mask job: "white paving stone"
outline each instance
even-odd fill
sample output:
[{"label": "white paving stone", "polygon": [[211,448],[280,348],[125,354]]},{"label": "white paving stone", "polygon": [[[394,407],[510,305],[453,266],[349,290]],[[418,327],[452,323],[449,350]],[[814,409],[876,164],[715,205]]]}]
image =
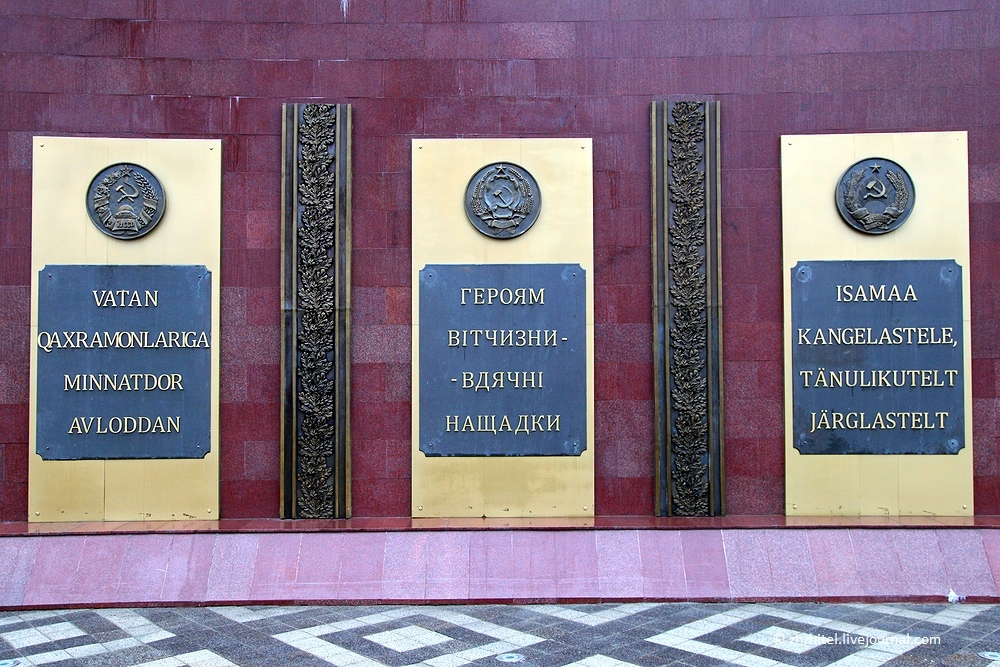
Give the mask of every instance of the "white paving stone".
[{"label": "white paving stone", "polygon": [[626,662],[602,655],[598,654],[569,664],[564,667],[637,667],[632,663]]},{"label": "white paving stone", "polygon": [[133,667],[184,667],[184,664],[174,657],[168,657],[163,659],[142,663]]},{"label": "white paving stone", "polygon": [[883,614],[913,619],[914,620],[924,620],[934,615],[926,612],[919,612],[886,604],[872,604],[854,603],[847,606]]},{"label": "white paving stone", "polygon": [[20,649],[36,645],[85,635],[86,633],[69,622],[61,622],[52,624],[12,631],[5,633],[0,633],[0,636],[14,648]]},{"label": "white paving stone", "polygon": [[57,641],[82,636],[87,634],[72,623],[66,622],[38,626],[36,628],[51,641]]},{"label": "white paving stone", "polygon": [[191,667],[237,667],[234,663],[208,650],[197,651],[175,656],[184,665]]},{"label": "white paving stone", "polygon": [[64,650],[55,650],[23,657],[19,659],[23,665],[41,665],[48,664],[65,660],[70,660],[74,657]]},{"label": "white paving stone", "polygon": [[176,635],[159,627],[143,616],[130,609],[102,609],[95,612],[117,626],[131,636],[144,643],[149,643],[171,638]]},{"label": "white paving stone", "polygon": [[25,621],[30,621],[61,616],[61,611],[46,610],[40,610],[38,611],[20,612],[19,617]]},{"label": "white paving stone", "polygon": [[234,606],[232,607],[219,607],[213,608],[214,612],[235,622],[240,623],[250,622],[299,612],[301,608],[293,607],[244,607]]},{"label": "white paving stone", "polygon": [[936,623],[952,627],[956,627],[969,620],[973,617],[989,608],[987,605],[954,605],[926,618],[928,622]]},{"label": "white paving stone", "polygon": [[463,665],[469,664],[469,661],[455,654],[446,654],[425,660],[423,664],[429,665],[431,667],[460,667]]},{"label": "white paving stone", "polygon": [[138,640],[132,637],[114,640],[101,644],[107,652],[113,652],[137,647],[143,645]]},{"label": "white paving stone", "polygon": [[134,667],[238,667],[233,663],[218,655],[208,650],[200,650],[193,652],[187,653],[176,656],[143,663]]},{"label": "white paving stone", "polygon": [[14,648],[19,649],[35,645],[47,643],[50,640],[35,628],[27,628],[4,633],[0,633],[0,637]]},{"label": "white paving stone", "polygon": [[450,641],[451,638],[436,632],[417,626],[412,625],[365,636],[366,639],[390,649],[401,653],[431,646]]}]

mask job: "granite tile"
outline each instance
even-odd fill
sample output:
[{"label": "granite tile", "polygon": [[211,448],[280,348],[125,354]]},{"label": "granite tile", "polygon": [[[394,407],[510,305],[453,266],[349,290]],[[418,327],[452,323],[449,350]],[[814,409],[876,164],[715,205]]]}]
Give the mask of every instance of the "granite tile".
[{"label": "granite tile", "polygon": [[381,594],[386,550],[386,533],[348,533],[343,536],[342,548],[340,584],[337,597],[341,600],[377,600]]},{"label": "granite tile", "polygon": [[599,581],[599,591],[602,598],[616,597],[631,598],[639,598],[643,597],[642,565],[638,531],[631,530],[595,531],[597,559],[597,573]]},{"label": "granite tile", "polygon": [[676,531],[639,530],[638,535],[643,581],[643,596],[647,598],[678,599],[686,597],[687,591],[685,577],[683,553],[680,534]]},{"label": "granite tile", "polygon": [[731,530],[722,532],[722,538],[728,565],[728,573],[732,596],[737,599],[751,599],[768,598],[774,595],[775,585],[775,578],[782,579],[782,572],[773,574],[769,557],[768,540],[765,531],[757,530]]},{"label": "granite tile", "polygon": [[727,568],[727,561],[720,530],[695,530],[684,532],[681,537],[688,596],[694,599],[714,599],[731,597],[731,588]]},{"label": "granite tile", "polygon": [[163,588],[171,551],[172,535],[145,534],[143,535],[129,535],[122,565],[115,601],[124,603],[155,602],[159,600]]},{"label": "granite tile", "polygon": [[426,593],[425,581],[428,564],[427,549],[430,534],[419,532],[397,532],[386,534],[385,543],[384,569],[382,583],[381,599],[388,601],[395,600],[424,600]]},{"label": "granite tile", "polygon": [[890,535],[899,558],[905,584],[905,592],[912,595],[929,595],[946,596],[949,588],[948,573],[939,544],[939,531],[933,530],[906,529],[900,530],[891,530]]},{"label": "granite tile", "polygon": [[253,534],[221,534],[216,537],[211,565],[207,582],[206,596],[207,600],[230,601],[244,601],[250,599],[250,591],[254,575],[257,552],[260,536]]},{"label": "granite tile", "polygon": [[818,595],[818,585],[816,572],[813,563],[807,534],[803,531],[773,530],[763,530],[767,546],[773,585],[773,593],[776,597],[813,598]]},{"label": "granite tile", "polygon": [[94,599],[116,599],[129,540],[116,535],[88,535],[84,544],[79,566],[73,580],[71,597],[73,602],[84,603]]},{"label": "granite tile", "polygon": [[181,602],[195,602],[205,599],[209,575],[212,565],[216,535],[187,534],[173,536],[170,544],[169,555],[160,596],[160,601]]},{"label": "granite tile", "polygon": [[39,546],[35,556],[23,601],[24,605],[66,605],[70,600],[74,578],[79,568],[87,538],[83,536],[46,537],[44,544]]},{"label": "granite tile", "polygon": [[885,539],[883,530],[863,529],[852,529],[849,531],[864,595],[877,597],[891,595],[893,591],[905,588],[907,584],[894,543]]},{"label": "granite tile", "polygon": [[557,556],[556,567],[556,582],[559,598],[570,598],[598,599],[600,591],[600,583],[597,573],[598,554],[594,532],[565,531],[553,533],[553,541]]},{"label": "granite tile", "polygon": [[428,558],[426,563],[425,586],[425,596],[430,601],[460,601],[470,599],[470,543],[472,532],[432,532],[428,534],[427,547]]},{"label": "granite tile", "polygon": [[0,541],[0,607],[11,607],[19,605],[23,602],[33,568],[36,554],[43,540],[35,538],[13,537],[2,537]]},{"label": "granite tile", "polygon": [[555,534],[551,531],[532,531],[528,533],[515,532],[514,537],[514,547],[520,558],[524,558],[524,549],[528,551],[527,558],[530,568],[530,576],[531,598],[538,600],[554,599],[558,591],[557,571],[558,567],[557,560],[559,556],[556,550],[555,541]]},{"label": "granite tile", "polygon": [[302,534],[260,534],[255,558],[253,576],[250,587],[250,599],[259,600],[294,600],[295,585],[297,580]]},{"label": "granite tile", "polygon": [[[295,599],[310,600],[337,600],[344,553],[345,533],[310,533],[301,535],[298,567],[295,585]],[[352,560],[356,555],[348,552],[347,557]]]},{"label": "granite tile", "polygon": [[512,532],[503,530],[478,532],[471,536],[469,544],[470,564],[469,595],[472,600],[490,600],[508,597],[522,581],[513,579],[514,556],[513,551]]}]

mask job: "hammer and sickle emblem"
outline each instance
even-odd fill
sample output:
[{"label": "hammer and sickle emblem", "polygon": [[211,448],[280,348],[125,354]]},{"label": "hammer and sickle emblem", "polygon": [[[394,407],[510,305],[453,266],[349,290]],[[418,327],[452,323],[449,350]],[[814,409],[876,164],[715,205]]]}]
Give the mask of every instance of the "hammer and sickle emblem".
[{"label": "hammer and sickle emblem", "polygon": [[133,202],[139,195],[139,190],[126,181],[116,186],[115,191],[121,193],[121,196],[115,201],[120,202],[126,199]]},{"label": "hammer and sickle emblem", "polygon": [[869,191],[865,193],[862,199],[866,199],[870,197],[875,199],[884,198],[887,192],[887,189],[884,183],[880,179],[876,178],[865,184],[865,188]]},{"label": "hammer and sickle emblem", "polygon": [[494,191],[494,195],[505,208],[509,208],[513,205],[515,197],[513,192],[509,185],[505,184],[500,188]]}]

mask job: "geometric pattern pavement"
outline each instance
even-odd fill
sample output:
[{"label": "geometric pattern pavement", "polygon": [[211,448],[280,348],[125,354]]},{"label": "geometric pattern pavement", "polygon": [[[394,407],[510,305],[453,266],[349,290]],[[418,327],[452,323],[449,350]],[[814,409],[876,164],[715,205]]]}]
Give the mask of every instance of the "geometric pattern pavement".
[{"label": "geometric pattern pavement", "polygon": [[1000,667],[1000,662],[981,657],[980,652],[1000,652],[1000,605],[769,603],[640,603],[636,604],[549,605],[198,607],[0,612],[0,667],[39,665],[67,667],[402,667],[503,667],[503,663],[523,663],[523,667],[701,667],[731,664],[747,667],[886,667],[959,665]]}]

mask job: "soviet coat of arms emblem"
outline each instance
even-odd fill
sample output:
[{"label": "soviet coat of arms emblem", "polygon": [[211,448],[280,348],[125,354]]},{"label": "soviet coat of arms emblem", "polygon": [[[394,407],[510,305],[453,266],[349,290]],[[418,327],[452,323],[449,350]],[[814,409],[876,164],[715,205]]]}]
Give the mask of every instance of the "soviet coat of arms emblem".
[{"label": "soviet coat of arms emblem", "polygon": [[467,186],[465,198],[465,207],[469,220],[477,230],[489,237],[500,239],[513,238],[526,232],[537,219],[541,206],[541,195],[537,182],[527,170],[513,163],[501,162],[485,166],[474,175]]},{"label": "soviet coat of arms emblem", "polygon": [[88,188],[86,202],[88,213],[94,223],[103,233],[121,240],[131,240],[149,233],[161,219],[165,210],[165,196],[158,179],[148,170],[136,164],[122,163],[107,167],[96,175]]},{"label": "soviet coat of arms emblem", "polygon": [[890,232],[901,226],[913,209],[915,197],[914,186],[908,173],[898,163],[882,158],[867,158],[856,163],[846,170],[838,184],[836,192],[836,202],[839,213],[848,225],[861,232],[869,234],[882,234]]}]

